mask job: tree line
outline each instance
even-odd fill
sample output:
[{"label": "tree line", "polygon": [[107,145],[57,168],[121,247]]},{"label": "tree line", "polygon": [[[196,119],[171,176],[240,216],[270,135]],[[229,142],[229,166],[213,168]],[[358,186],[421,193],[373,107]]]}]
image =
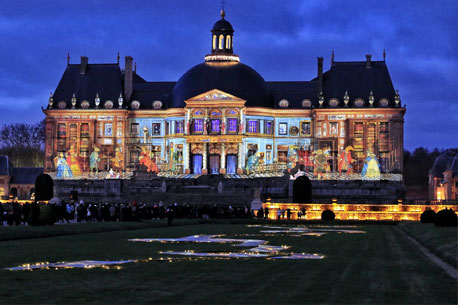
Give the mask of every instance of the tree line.
[{"label": "tree line", "polygon": [[43,167],[44,161],[45,124],[44,120],[34,124],[20,123],[4,124],[0,130],[0,155],[7,155],[13,167]]}]

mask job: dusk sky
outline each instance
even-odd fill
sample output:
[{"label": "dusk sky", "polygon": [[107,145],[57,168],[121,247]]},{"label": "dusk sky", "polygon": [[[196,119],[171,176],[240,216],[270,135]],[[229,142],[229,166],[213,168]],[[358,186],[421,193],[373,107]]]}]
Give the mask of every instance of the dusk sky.
[{"label": "dusk sky", "polygon": [[[225,0],[226,19],[234,26],[234,52],[240,56],[241,61],[258,71],[267,81],[284,80],[312,80],[316,75],[316,58],[323,55],[325,71],[329,69],[331,51],[335,50],[335,61],[363,61],[367,53],[373,54],[373,60],[382,60],[383,48],[387,54],[386,61],[395,88],[399,90],[402,103],[407,105],[404,145],[409,151],[419,146],[445,148],[458,147],[458,0],[412,0],[406,1],[388,0],[329,1],[323,0],[295,1]],[[40,107],[46,107],[50,91],[54,91],[66,67],[66,55],[70,53],[72,63],[79,63],[81,55],[89,56],[89,63],[116,63],[116,53],[132,56],[137,64],[137,73],[148,81],[175,81],[191,67],[202,62],[211,47],[211,27],[220,18],[221,0],[189,0],[122,1],[118,0],[40,1],[3,0],[0,15],[0,123],[35,122],[45,118]]]}]

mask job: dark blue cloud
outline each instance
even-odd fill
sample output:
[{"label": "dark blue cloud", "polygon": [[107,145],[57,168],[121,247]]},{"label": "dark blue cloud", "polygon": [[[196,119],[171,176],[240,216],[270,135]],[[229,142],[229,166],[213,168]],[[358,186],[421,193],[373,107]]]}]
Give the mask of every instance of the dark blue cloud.
[{"label": "dark blue cloud", "polygon": [[[440,0],[433,3],[429,0],[407,1],[385,0],[332,1],[320,0],[298,1],[260,1],[226,0],[226,17],[235,27],[235,52],[240,55],[242,61],[256,69],[267,80],[310,80],[316,76],[316,56],[325,56],[325,69],[329,67],[331,49],[335,51],[335,59],[339,61],[365,60],[365,53],[372,53],[375,60],[381,60],[383,49],[387,50],[387,63],[395,88],[400,90],[402,101],[408,106],[405,121],[405,145],[409,150],[418,146],[437,147],[458,147],[458,114],[457,108],[458,92],[458,21],[456,0]],[[39,1],[3,0],[0,13],[0,118],[2,122],[35,121],[44,117],[39,107],[46,105],[49,92],[54,90],[66,66],[66,53],[70,52],[72,63],[79,62],[79,56],[87,55],[90,62],[116,62],[116,53],[133,56],[138,65],[138,73],[148,80],[176,80],[190,67],[203,61],[204,55],[210,51],[210,28],[219,17],[220,0],[153,1],[91,0],[72,1],[48,0]]]}]

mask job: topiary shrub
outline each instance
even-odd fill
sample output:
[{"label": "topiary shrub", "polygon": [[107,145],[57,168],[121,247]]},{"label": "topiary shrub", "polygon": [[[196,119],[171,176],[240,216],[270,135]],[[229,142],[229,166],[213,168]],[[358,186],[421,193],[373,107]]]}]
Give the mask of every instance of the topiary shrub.
[{"label": "topiary shrub", "polygon": [[445,209],[440,211],[436,214],[434,222],[435,226],[442,227],[456,227],[457,225],[457,218],[458,218],[456,214],[452,209],[446,209],[448,208]]},{"label": "topiary shrub", "polygon": [[431,210],[427,209],[429,210],[425,210],[421,215],[420,219],[421,223],[434,223],[434,220],[436,215],[435,211]]},{"label": "topiary shrub", "polygon": [[40,209],[39,222],[40,225],[52,225],[55,223],[56,219],[55,213],[54,212],[51,207],[52,206],[46,205],[40,205]]},{"label": "topiary shrub", "polygon": [[324,221],[328,221],[336,219],[335,218],[335,213],[331,210],[324,210],[321,215],[321,219]]}]

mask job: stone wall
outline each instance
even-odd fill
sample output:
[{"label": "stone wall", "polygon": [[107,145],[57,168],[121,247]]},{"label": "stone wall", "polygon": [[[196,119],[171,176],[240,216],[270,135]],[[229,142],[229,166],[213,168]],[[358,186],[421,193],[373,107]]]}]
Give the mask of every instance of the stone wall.
[{"label": "stone wall", "polygon": [[[82,180],[54,180],[54,195],[60,199],[68,199],[71,191],[78,191],[78,198],[86,201],[101,202],[130,202],[134,199],[143,202],[157,202],[161,201],[168,204],[176,202],[180,204],[215,204],[248,205],[254,200],[256,190],[259,190],[261,200],[265,201],[268,196],[277,202],[292,202],[293,181],[288,180],[288,176],[274,178],[226,179],[221,175],[215,176],[209,175],[193,179],[176,179],[156,177],[146,179],[139,176],[128,179]],[[338,199],[339,203],[392,203],[405,196],[405,190],[403,184],[399,182],[377,181],[322,181],[312,180],[312,194],[313,202],[320,203],[328,203],[334,198]]]}]

